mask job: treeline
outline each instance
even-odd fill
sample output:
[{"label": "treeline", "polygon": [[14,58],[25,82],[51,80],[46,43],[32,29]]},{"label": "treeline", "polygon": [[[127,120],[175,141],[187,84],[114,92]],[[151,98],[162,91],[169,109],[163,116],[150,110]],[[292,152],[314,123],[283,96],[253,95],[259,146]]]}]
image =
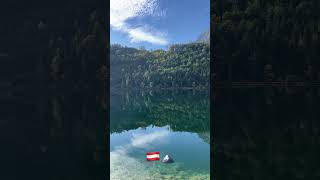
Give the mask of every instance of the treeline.
[{"label": "treeline", "polygon": [[156,88],[204,88],[209,86],[209,75],[210,69],[209,65],[210,61],[210,52],[208,43],[198,42],[193,43],[174,45],[170,47],[167,51],[163,50],[159,50],[149,51],[142,48],[138,49],[128,47],[124,47],[120,45],[112,45],[110,49],[111,83],[111,88],[143,88],[147,89]]},{"label": "treeline", "polygon": [[[258,0],[219,0],[212,4],[213,13],[211,19],[214,44],[213,48],[215,65],[214,69],[217,80],[231,79],[234,80],[267,80],[272,81],[278,79],[283,79],[294,76],[294,79],[307,80],[320,80],[319,61],[320,53],[319,49],[320,45],[320,13],[319,15],[320,3],[318,0],[294,0],[290,1],[284,0],[272,0],[268,1]],[[228,74],[227,71],[233,72]]]}]

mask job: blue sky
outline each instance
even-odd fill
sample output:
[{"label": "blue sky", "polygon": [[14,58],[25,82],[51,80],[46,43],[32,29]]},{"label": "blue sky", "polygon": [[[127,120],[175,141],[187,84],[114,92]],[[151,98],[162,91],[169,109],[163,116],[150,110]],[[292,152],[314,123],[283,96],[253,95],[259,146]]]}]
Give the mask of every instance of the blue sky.
[{"label": "blue sky", "polygon": [[165,49],[172,44],[183,43],[187,43],[196,40],[201,33],[209,30],[210,24],[210,0],[110,0],[110,10],[111,44],[115,44],[115,43],[131,47],[139,47],[143,46],[147,49]]}]

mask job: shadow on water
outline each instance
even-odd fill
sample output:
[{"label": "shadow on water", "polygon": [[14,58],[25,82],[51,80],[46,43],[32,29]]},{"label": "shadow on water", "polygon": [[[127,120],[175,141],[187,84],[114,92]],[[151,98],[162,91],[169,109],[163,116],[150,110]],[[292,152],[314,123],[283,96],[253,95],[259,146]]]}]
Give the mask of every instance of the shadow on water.
[{"label": "shadow on water", "polygon": [[1,158],[1,179],[106,179],[106,149],[106,119],[107,113],[99,95],[89,95],[97,93],[92,92],[66,91],[59,91],[49,90],[40,92],[26,93],[19,93],[11,92],[10,96],[2,97],[3,104],[0,109],[0,118]]},{"label": "shadow on water", "polygon": [[246,89],[242,88],[216,91],[216,95],[214,104],[213,123],[214,128],[213,147],[214,160],[213,161],[214,176],[218,179],[244,179],[248,180],[253,179],[319,179],[320,173],[317,158],[320,149],[319,112],[317,109],[319,106],[320,93],[319,88],[294,88],[284,89],[278,88],[266,87],[264,88],[254,88]]}]

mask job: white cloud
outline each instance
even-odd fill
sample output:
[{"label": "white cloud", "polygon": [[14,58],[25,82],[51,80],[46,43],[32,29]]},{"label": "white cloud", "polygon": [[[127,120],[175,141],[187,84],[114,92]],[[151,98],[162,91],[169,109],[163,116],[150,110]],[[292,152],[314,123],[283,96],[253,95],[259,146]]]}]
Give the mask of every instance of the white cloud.
[{"label": "white cloud", "polygon": [[137,42],[146,41],[155,44],[163,45],[167,45],[168,44],[167,40],[163,38],[149,32],[147,32],[147,29],[143,28],[134,28],[136,29],[131,29],[129,32],[129,37],[131,38],[131,42]]},{"label": "white cloud", "polygon": [[153,16],[160,16],[164,15],[164,12],[159,11],[158,4],[157,0],[110,0],[110,24],[112,29],[123,32],[128,34],[131,42],[148,42],[154,44],[162,45],[166,45],[169,43],[164,36],[160,33],[150,29],[145,26],[141,27],[132,27],[126,22],[133,18],[140,17],[148,15]]}]

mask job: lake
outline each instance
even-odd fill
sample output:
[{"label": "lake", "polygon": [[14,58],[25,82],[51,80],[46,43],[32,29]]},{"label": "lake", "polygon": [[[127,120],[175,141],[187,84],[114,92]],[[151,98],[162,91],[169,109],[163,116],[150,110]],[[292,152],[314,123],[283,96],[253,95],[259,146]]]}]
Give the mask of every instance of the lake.
[{"label": "lake", "polygon": [[214,135],[213,154],[214,158],[213,163],[214,169],[213,173],[216,179],[275,179],[320,179],[318,155],[320,148],[319,109],[320,91],[319,87],[266,87],[264,88],[247,88],[217,89],[215,101],[213,106],[214,111],[212,119]]},{"label": "lake", "polygon": [[0,151],[0,157],[1,161],[0,166],[1,170],[0,179],[58,179],[62,180],[73,179],[81,180],[94,179],[107,179],[106,168],[108,161],[107,134],[105,130],[107,114],[98,92],[94,91],[72,91],[69,89],[66,91],[58,91],[46,89],[42,91],[32,88],[27,87],[10,91],[10,95],[6,96],[2,92],[0,99],[4,102],[0,109],[0,141],[2,145]]},{"label": "lake", "polygon": [[[110,178],[119,180],[126,179],[210,179],[210,123],[209,100],[209,91],[179,90],[168,90],[141,92],[137,92],[115,91],[111,91],[110,126]],[[154,161],[150,162],[146,160],[146,152],[160,151],[160,159],[162,160],[166,154],[170,155],[175,162],[171,164],[166,164],[159,161]]]}]

